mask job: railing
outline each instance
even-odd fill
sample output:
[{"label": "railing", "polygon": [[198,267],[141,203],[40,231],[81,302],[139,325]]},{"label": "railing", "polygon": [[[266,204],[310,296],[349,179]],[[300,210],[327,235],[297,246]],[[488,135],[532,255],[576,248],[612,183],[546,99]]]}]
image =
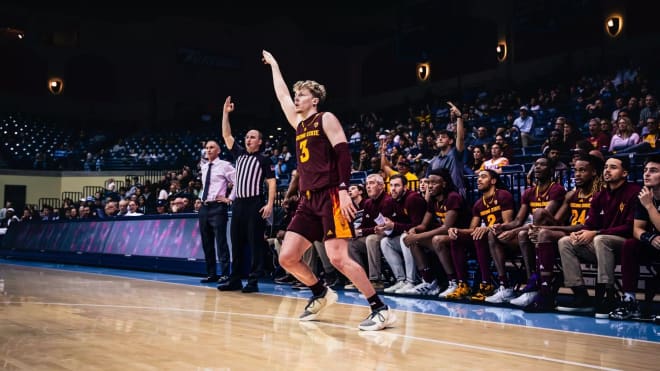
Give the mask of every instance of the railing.
[{"label": "railing", "polygon": [[86,198],[90,196],[94,196],[96,192],[100,192],[102,195],[104,191],[104,187],[100,186],[83,186],[83,197]]},{"label": "railing", "polygon": [[81,192],[62,192],[62,200],[69,199],[75,202],[80,201],[80,200],[83,196],[83,193]]},{"label": "railing", "polygon": [[61,200],[57,198],[39,198],[38,201],[39,210],[42,210],[45,205],[49,206],[53,208],[60,208],[61,204]]}]

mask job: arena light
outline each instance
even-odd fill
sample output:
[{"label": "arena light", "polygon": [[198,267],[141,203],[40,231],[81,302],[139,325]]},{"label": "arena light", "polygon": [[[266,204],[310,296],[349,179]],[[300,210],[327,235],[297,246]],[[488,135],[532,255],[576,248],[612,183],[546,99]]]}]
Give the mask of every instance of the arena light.
[{"label": "arena light", "polygon": [[24,31],[20,29],[10,27],[6,27],[4,28],[0,28],[0,39],[5,40],[20,40],[24,39],[25,35]]},{"label": "arena light", "polygon": [[62,79],[58,77],[51,77],[48,81],[48,88],[52,95],[58,95],[62,93],[64,83]]},{"label": "arena light", "polygon": [[418,63],[416,68],[417,76],[418,81],[423,82],[427,81],[429,79],[431,72],[431,67],[430,62],[420,62],[422,63]]},{"label": "arena light", "polygon": [[506,60],[507,56],[507,46],[506,42],[502,41],[503,42],[498,43],[496,47],[496,51],[497,59],[500,63]]},{"label": "arena light", "polygon": [[615,14],[608,17],[605,22],[605,28],[608,35],[613,38],[619,36],[623,28],[623,17],[617,14]]}]

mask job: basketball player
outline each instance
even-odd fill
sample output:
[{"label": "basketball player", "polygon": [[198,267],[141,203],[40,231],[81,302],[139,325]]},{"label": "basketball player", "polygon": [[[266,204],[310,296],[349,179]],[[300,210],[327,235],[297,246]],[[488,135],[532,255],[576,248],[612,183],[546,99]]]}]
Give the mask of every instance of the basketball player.
[{"label": "basketball player", "polygon": [[325,287],[308,266],[301,262],[301,257],[312,241],[323,240],[331,263],[353,283],[368,300],[372,312],[357,328],[366,331],[381,330],[395,323],[396,316],[376,293],[363,268],[348,256],[348,239],[354,237],[351,221],[355,216],[356,210],[347,191],[350,183],[351,157],[348,143],[341,124],[335,115],[330,112],[319,112],[317,107],[326,97],[325,87],[314,80],[299,81],[293,85],[293,99],[276,60],[270,52],[264,50],[262,54],[263,62],[271,66],[274,89],[283,111],[288,121],[296,131],[296,148],[301,196],[301,203],[287,230],[282,246],[279,261],[283,267],[311,289],[313,295],[299,319],[303,321],[315,320],[322,310],[337,301],[337,295],[331,288]]}]

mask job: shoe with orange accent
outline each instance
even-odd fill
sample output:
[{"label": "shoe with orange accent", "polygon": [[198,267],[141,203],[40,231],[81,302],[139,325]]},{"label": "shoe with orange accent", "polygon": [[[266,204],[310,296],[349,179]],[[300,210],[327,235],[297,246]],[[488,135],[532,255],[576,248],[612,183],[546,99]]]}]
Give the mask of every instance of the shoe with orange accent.
[{"label": "shoe with orange accent", "polygon": [[446,299],[451,300],[462,300],[469,297],[471,292],[471,290],[467,283],[463,282],[458,282],[456,289],[450,294],[446,295]]},{"label": "shoe with orange accent", "polygon": [[479,284],[479,289],[475,294],[470,297],[470,300],[473,301],[484,302],[486,298],[486,297],[490,296],[494,293],[495,289],[493,285],[489,283],[485,283],[483,282]]}]

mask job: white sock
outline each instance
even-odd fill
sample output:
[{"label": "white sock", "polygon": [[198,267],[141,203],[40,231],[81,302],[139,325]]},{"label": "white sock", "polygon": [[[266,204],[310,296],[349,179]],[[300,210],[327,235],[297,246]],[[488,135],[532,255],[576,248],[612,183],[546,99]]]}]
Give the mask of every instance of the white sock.
[{"label": "white sock", "polygon": [[636,298],[634,293],[627,292],[624,294],[624,298],[623,301],[628,302],[632,302],[636,301]]}]

